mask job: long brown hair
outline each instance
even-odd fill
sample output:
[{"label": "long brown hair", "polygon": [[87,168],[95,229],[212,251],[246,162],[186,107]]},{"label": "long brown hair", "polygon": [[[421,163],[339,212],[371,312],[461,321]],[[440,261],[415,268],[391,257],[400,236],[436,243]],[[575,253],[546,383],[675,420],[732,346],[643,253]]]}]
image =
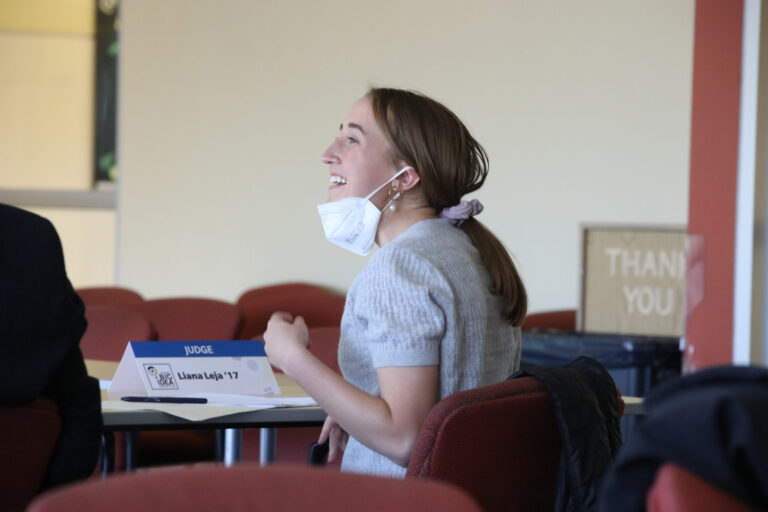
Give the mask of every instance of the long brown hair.
[{"label": "long brown hair", "polygon": [[[371,88],[368,93],[376,120],[392,147],[394,164],[403,161],[414,167],[419,174],[422,192],[429,206],[440,212],[445,208],[457,205],[464,195],[475,191],[483,185],[488,172],[488,160],[485,150],[470,134],[468,130],[453,112],[440,103],[417,92],[386,88]],[[479,252],[492,278],[491,293],[504,297],[504,315],[509,324],[521,326],[527,310],[527,297],[524,285],[506,248],[485,226],[473,217],[462,223],[461,227],[468,235]]]}]

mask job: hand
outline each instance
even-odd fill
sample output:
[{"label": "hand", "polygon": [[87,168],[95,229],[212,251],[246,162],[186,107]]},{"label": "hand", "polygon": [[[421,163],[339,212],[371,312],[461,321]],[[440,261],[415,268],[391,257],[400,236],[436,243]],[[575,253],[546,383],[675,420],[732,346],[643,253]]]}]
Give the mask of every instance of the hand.
[{"label": "hand", "polygon": [[263,337],[265,351],[272,365],[288,374],[286,367],[300,352],[305,351],[308,343],[308,329],[301,315],[294,319],[288,312],[274,312],[269,321]]},{"label": "hand", "polygon": [[318,439],[318,443],[323,443],[327,438],[329,441],[329,446],[328,461],[329,463],[334,461],[337,455],[341,456],[346,448],[349,436],[347,432],[341,428],[331,416],[327,416]]}]

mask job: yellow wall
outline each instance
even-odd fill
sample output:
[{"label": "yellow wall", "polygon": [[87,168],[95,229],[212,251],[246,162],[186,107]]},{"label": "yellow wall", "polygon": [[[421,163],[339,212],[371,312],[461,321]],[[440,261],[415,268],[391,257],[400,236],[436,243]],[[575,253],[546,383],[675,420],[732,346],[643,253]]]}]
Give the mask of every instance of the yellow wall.
[{"label": "yellow wall", "polygon": [[93,0],[0,0],[0,31],[14,31],[86,35],[91,35],[95,33],[95,25],[94,4]]},{"label": "yellow wall", "polygon": [[92,181],[94,78],[94,43],[92,37],[67,35],[57,36],[33,33],[0,32],[0,110],[3,114],[0,123],[0,186],[7,188],[84,189],[90,188]]}]

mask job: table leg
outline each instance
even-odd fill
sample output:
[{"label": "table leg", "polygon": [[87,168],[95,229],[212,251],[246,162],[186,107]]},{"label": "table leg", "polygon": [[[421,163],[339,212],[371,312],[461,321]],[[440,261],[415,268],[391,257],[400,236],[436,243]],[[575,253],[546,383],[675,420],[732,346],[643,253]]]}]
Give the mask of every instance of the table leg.
[{"label": "table leg", "polygon": [[277,428],[261,428],[259,440],[260,444],[260,463],[262,466],[267,465],[275,461],[276,456],[277,438]]},{"label": "table leg", "polygon": [[215,437],[215,460],[219,462],[224,462],[225,433],[225,429],[217,429],[214,431]]},{"label": "table leg", "polygon": [[135,469],[137,461],[137,446],[139,435],[139,431],[124,431],[123,436],[125,452],[124,458],[125,462],[125,470],[128,471]]},{"label": "table leg", "polygon": [[101,471],[102,477],[106,477],[110,473],[114,472],[115,450],[114,432],[108,431],[103,431],[101,439]]},{"label": "table leg", "polygon": [[230,428],[231,429],[225,429],[224,436],[224,464],[228,467],[233,465],[237,462],[241,460],[242,454],[242,430]]}]

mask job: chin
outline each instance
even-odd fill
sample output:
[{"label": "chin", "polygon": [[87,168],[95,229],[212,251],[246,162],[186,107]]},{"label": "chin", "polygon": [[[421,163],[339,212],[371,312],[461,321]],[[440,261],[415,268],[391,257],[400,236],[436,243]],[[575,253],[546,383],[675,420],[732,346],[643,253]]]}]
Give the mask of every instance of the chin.
[{"label": "chin", "polygon": [[343,194],[339,192],[341,191],[330,191],[328,195],[327,203],[328,202],[332,202],[337,201],[344,198],[346,196]]}]

